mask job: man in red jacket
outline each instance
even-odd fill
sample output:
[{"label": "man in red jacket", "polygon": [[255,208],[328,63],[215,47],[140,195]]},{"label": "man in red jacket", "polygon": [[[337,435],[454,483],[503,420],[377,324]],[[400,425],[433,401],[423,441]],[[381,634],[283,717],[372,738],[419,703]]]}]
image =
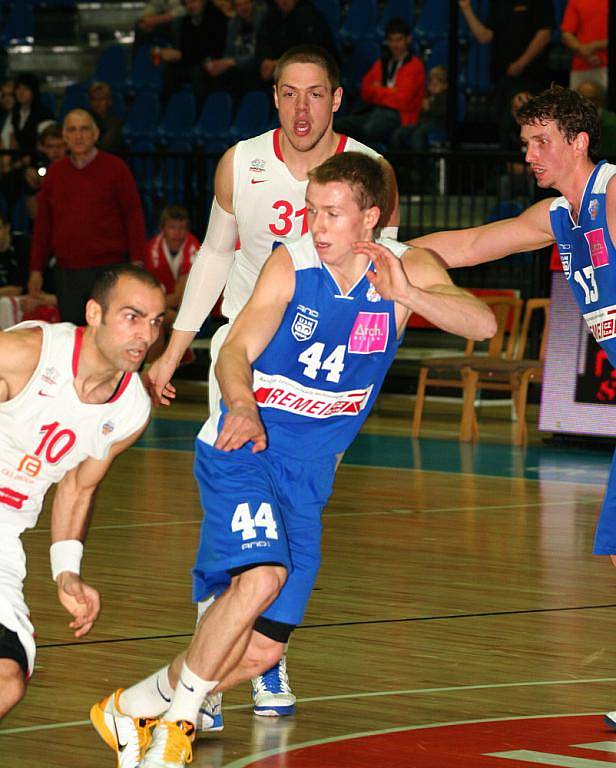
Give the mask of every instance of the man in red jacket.
[{"label": "man in red jacket", "polygon": [[364,105],[355,113],[336,120],[336,131],[351,135],[366,144],[383,143],[387,144],[392,133],[402,126],[415,125],[418,121],[425,92],[425,72],[423,62],[410,51],[411,39],[410,29],[402,18],[393,18],[386,24],[386,40],[387,50],[381,58],[377,59],[362,79],[361,88],[361,95]]},{"label": "man in red jacket", "polygon": [[95,147],[99,132],[91,115],[84,110],[76,109],[68,113],[63,124],[63,135],[70,154],[50,167],[37,196],[37,211],[30,257],[30,275],[27,293],[36,298],[42,290],[42,274],[51,255],[56,258],[54,279],[61,319],[79,325],[85,323],[84,310],[91,288],[98,275],[111,265],[127,261],[143,264],[146,245],[145,224],[139,195],[131,172],[122,160]]}]

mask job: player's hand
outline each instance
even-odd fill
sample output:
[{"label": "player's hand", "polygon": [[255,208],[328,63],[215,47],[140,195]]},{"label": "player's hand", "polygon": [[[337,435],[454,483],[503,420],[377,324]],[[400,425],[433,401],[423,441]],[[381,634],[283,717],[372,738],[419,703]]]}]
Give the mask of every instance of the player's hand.
[{"label": "player's hand", "polygon": [[215,448],[225,451],[237,450],[249,442],[253,443],[252,453],[263,451],[267,446],[267,440],[265,430],[256,407],[248,406],[234,406],[226,413],[221,431],[215,444]]},{"label": "player's hand", "polygon": [[97,590],[83,582],[77,574],[69,571],[64,571],[57,577],[58,596],[61,603],[68,612],[73,616],[73,621],[69,622],[69,627],[74,630],[74,635],[78,638],[88,633],[97,618],[100,611],[100,596]]},{"label": "player's hand", "polygon": [[408,291],[409,283],[408,279],[400,261],[389,249],[382,245],[372,242],[358,242],[353,244],[354,253],[364,253],[369,256],[374,265],[376,272],[369,270],[366,274],[367,279],[374,287],[383,299],[394,301],[402,301]]},{"label": "player's hand", "polygon": [[176,390],[170,381],[176,369],[175,365],[162,355],[140,376],[144,385],[154,405],[163,405],[168,406],[176,396]]},{"label": "player's hand", "polygon": [[32,270],[30,274],[28,282],[27,291],[30,296],[37,297],[40,293],[42,289],[43,280],[42,273],[36,270]]}]

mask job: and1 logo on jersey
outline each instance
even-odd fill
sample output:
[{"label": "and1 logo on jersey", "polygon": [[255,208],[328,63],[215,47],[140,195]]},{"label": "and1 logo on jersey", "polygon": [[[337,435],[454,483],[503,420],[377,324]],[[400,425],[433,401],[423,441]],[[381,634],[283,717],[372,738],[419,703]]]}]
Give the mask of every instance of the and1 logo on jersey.
[{"label": "and1 logo on jersey", "polygon": [[386,313],[374,313],[361,311],[358,314],[348,340],[348,349],[349,353],[358,354],[369,354],[377,352],[384,353],[387,347],[389,328],[389,315]]}]

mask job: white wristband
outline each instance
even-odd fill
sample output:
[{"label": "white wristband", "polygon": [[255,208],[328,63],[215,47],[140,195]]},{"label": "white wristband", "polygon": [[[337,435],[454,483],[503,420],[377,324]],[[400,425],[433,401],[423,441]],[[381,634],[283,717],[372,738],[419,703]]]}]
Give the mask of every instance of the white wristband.
[{"label": "white wristband", "polygon": [[80,571],[80,565],[83,553],[84,547],[82,542],[78,540],[62,540],[51,545],[50,550],[50,558],[52,575],[52,579],[56,582],[58,575],[64,571],[69,571],[79,575]]},{"label": "white wristband", "polygon": [[380,229],[380,237],[385,238],[389,238],[397,241],[399,228],[398,226],[386,226]]}]

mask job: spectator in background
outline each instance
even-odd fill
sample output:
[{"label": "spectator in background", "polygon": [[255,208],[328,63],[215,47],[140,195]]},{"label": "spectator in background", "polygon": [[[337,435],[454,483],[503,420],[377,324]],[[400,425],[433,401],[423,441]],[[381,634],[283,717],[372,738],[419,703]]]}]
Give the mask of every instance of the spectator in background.
[{"label": "spectator in background", "polygon": [[55,162],[63,158],[67,152],[61,126],[52,122],[41,131],[38,138],[37,153],[31,160],[29,166],[24,170],[23,187],[28,213],[31,220],[35,219],[37,206],[36,195],[41,186],[48,169]]},{"label": "spectator in background", "polygon": [[43,307],[48,308],[48,312],[38,312],[39,319],[57,320],[56,297],[50,294],[41,292],[38,298],[34,299],[24,294],[24,290],[28,274],[27,263],[20,257],[13,244],[10,223],[4,215],[0,213],[0,331],[27,318],[34,319],[33,313]]},{"label": "spectator in background", "polygon": [[616,159],[616,114],[606,109],[606,90],[602,84],[591,80],[586,80],[579,83],[576,89],[577,93],[594,104],[599,114],[601,132],[601,136],[599,154],[602,158],[606,157],[612,161]]},{"label": "spectator in background", "polygon": [[525,90],[537,92],[547,85],[548,75],[547,67],[548,47],[552,30],[555,26],[552,0],[500,0],[491,4],[488,16],[484,24],[477,18],[470,0],[459,0],[459,5],[473,35],[480,44],[492,44],[491,68],[492,80],[495,87],[495,104],[498,122],[508,121],[510,100],[513,94]]},{"label": "spectator in background", "polygon": [[123,148],[122,132],[123,122],[121,118],[112,114],[113,100],[112,90],[108,83],[102,82],[95,82],[88,88],[88,94],[90,109],[99,131],[99,139],[97,143],[97,147],[107,152],[118,152]]},{"label": "spectator in background", "polygon": [[256,41],[256,57],[262,82],[268,85],[273,84],[273,75],[276,64],[281,55],[290,48],[304,44],[315,44],[324,48],[338,60],[339,56],[335,41],[325,16],[308,0],[273,0],[266,13]]},{"label": "spectator in background", "polygon": [[409,27],[403,19],[395,17],[388,21],[385,30],[385,41],[387,49],[381,58],[377,59],[363,77],[361,85],[361,97],[364,103],[356,113],[338,118],[335,122],[336,130],[350,135],[367,144],[388,143],[393,132],[403,126],[415,126],[418,121],[425,93],[425,74],[423,62],[410,51],[411,35]]},{"label": "spectator in background", "polygon": [[190,220],[187,210],[179,205],[170,205],[163,209],[160,219],[160,233],[148,242],[146,253],[145,267],[159,282],[163,286],[166,297],[166,312],[164,322],[164,332],[153,346],[148,356],[149,361],[156,359],[164,349],[170,331],[177,315],[177,310],[181,302],[189,271],[200,246],[199,240],[190,232]]},{"label": "spectator in background", "polygon": [[595,81],[607,89],[608,83],[607,58],[608,28],[608,0],[569,0],[561,24],[561,39],[563,44],[573,52],[570,79],[570,87],[575,90],[582,81]]},{"label": "spectator in background", "polygon": [[[14,84],[13,80],[5,80],[0,87],[0,149],[11,149],[12,121],[12,111],[15,104],[14,88]],[[3,173],[10,168],[10,157],[4,156],[1,163],[1,169]]]},{"label": "spectator in background", "polygon": [[[528,164],[520,156],[520,162],[506,162],[506,172],[499,177],[499,198],[506,201],[521,197],[526,199],[531,195],[534,183],[533,174]],[[501,123],[500,147],[507,152],[523,153],[520,141],[520,127],[517,114],[520,108],[534,96],[530,91],[520,91],[512,96],[508,113],[508,120]]]},{"label": "spectator in background", "polygon": [[162,100],[165,104],[172,94],[180,89],[184,83],[191,83],[199,108],[207,95],[207,82],[205,67],[208,60],[222,58],[224,54],[228,22],[227,16],[210,0],[185,0],[187,15],[174,21],[172,33],[173,40],[172,47],[161,49],[161,58],[164,63]]},{"label": "spectator in background", "polygon": [[259,69],[255,55],[256,41],[267,8],[253,0],[233,0],[232,5],[236,13],[228,24],[225,52],[222,58],[209,60],[204,65],[205,72],[211,81],[209,90],[226,90],[230,92],[237,103],[245,92],[261,88],[263,84],[259,74]]},{"label": "spectator in background", "polygon": [[32,73],[22,73],[15,80],[15,102],[11,114],[11,147],[27,150],[35,150],[37,141],[37,129],[39,124],[46,120],[53,120],[53,115],[49,109],[41,103],[38,79]]},{"label": "spectator in background", "polygon": [[427,96],[423,99],[419,120],[415,126],[409,125],[399,128],[393,135],[390,141],[390,147],[397,149],[410,149],[414,151],[421,151],[427,147],[429,135],[436,132],[444,132],[446,127],[448,76],[447,70],[443,65],[433,67],[428,73],[426,92]]},{"label": "spectator in background", "polygon": [[85,322],[84,309],[93,282],[108,266],[127,261],[143,263],[146,243],[144,218],[136,185],[128,167],[121,159],[96,148],[98,130],[92,116],[84,110],[76,109],[68,113],[63,123],[63,134],[70,156],[57,161],[49,169],[38,194],[36,215],[30,259],[29,295],[39,297],[42,285],[42,273],[51,255],[56,257],[54,280],[62,320],[81,325]]},{"label": "spectator in background", "polygon": [[135,46],[152,43],[163,44],[168,43],[171,39],[171,26],[173,21],[182,17],[186,14],[186,9],[181,0],[151,0],[145,4],[135,28]]}]

